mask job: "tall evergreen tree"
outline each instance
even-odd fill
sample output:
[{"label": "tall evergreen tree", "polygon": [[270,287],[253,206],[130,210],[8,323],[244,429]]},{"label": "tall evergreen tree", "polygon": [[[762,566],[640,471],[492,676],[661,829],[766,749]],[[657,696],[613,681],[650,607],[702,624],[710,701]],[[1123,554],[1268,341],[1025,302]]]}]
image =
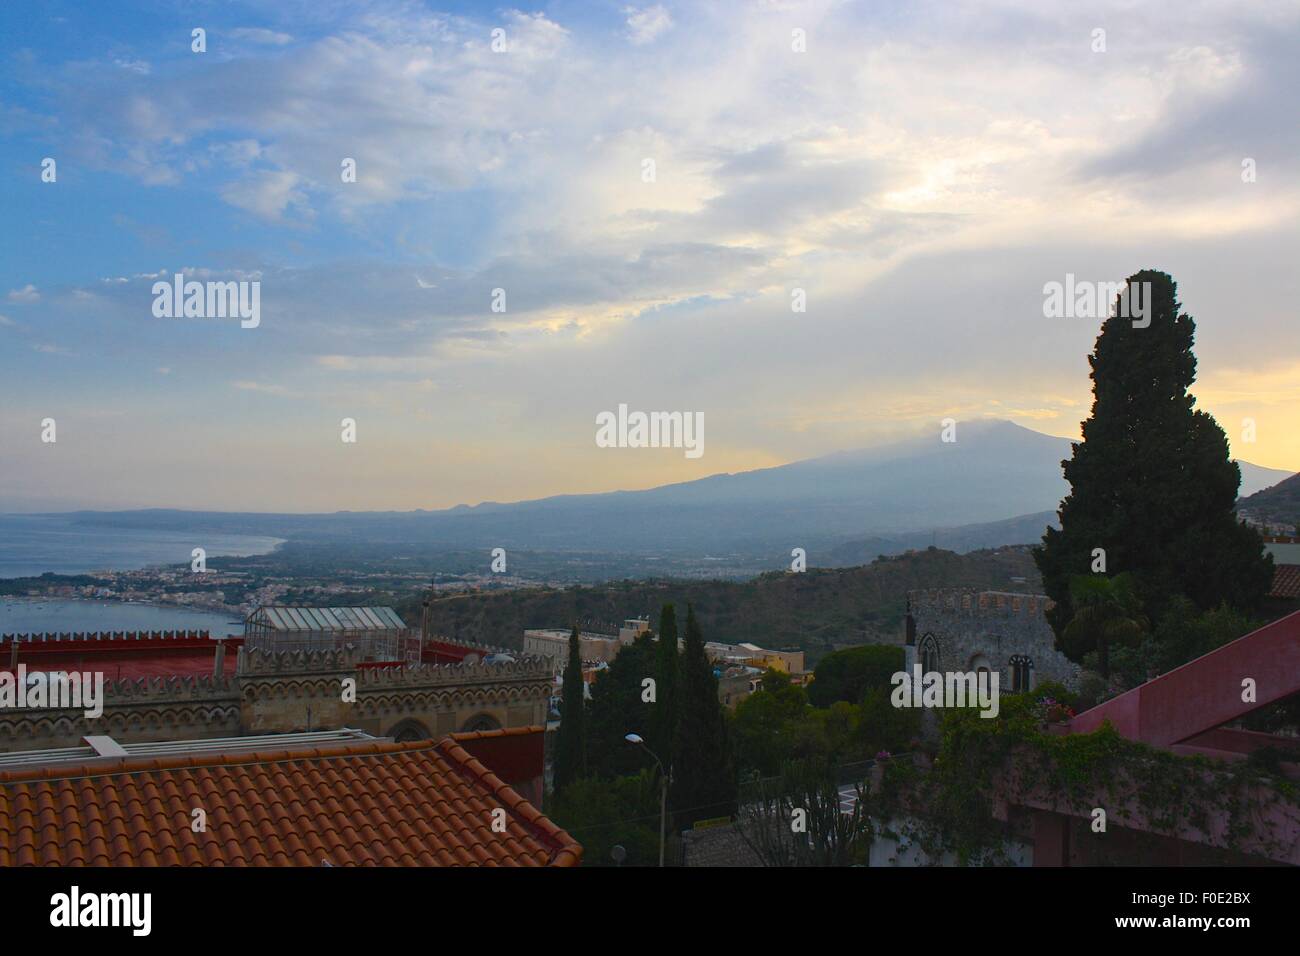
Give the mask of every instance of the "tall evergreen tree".
[{"label": "tall evergreen tree", "polygon": [[587,772],[590,777],[610,778],[638,773],[646,768],[647,758],[642,749],[629,745],[625,738],[628,733],[635,733],[650,741],[655,750],[655,705],[644,700],[643,680],[655,673],[657,646],[646,632],[622,649],[606,669],[599,671],[591,687],[591,697],[584,720],[587,731]]},{"label": "tall evergreen tree", "polygon": [[[1075,574],[1127,572],[1132,575],[1148,616],[1157,623],[1174,598],[1183,594],[1206,610],[1225,602],[1245,610],[1256,606],[1271,581],[1271,560],[1264,555],[1258,533],[1238,521],[1233,510],[1240,480],[1239,466],[1229,459],[1226,435],[1212,416],[1194,408],[1195,398],[1187,392],[1195,378],[1194,323],[1177,302],[1175,281],[1165,273],[1147,270],[1131,276],[1128,284],[1151,283],[1145,324],[1117,313],[1105,321],[1089,360],[1095,395],[1091,415],[1082,427],[1083,441],[1073,445],[1073,457],[1062,465],[1071,489],[1059,508],[1060,530],[1049,529],[1035,555],[1046,593],[1056,602],[1048,617],[1059,639],[1075,614],[1069,587]],[[1095,549],[1104,549],[1105,568],[1096,567]]]},{"label": "tall evergreen tree", "polygon": [[585,687],[582,674],[581,641],[576,623],[569,638],[568,657],[564,671],[561,707],[561,722],[558,734],[554,770],[554,788],[557,793],[561,792],[567,785],[585,775],[584,769],[585,733]]},{"label": "tall evergreen tree", "polygon": [[672,769],[672,805],[678,825],[685,828],[698,820],[731,815],[735,811],[737,783],[730,751],[724,714],[718,695],[718,682],[705,652],[704,640],[692,608],[688,603],[677,703],[678,722],[674,748],[675,759]]},{"label": "tall evergreen tree", "polygon": [[661,610],[656,651],[655,683],[655,730],[653,738],[656,751],[666,766],[672,765],[678,716],[677,702],[680,666],[679,661],[678,636],[674,604],[664,604]]}]

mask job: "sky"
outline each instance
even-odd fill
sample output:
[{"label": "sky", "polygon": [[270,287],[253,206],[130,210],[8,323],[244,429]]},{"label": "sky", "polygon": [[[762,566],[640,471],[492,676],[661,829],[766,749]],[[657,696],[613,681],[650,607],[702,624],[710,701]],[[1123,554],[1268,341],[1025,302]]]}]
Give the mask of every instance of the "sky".
[{"label": "sky", "polygon": [[[1224,425],[1235,456],[1270,467],[1300,470],[1300,97],[1300,2],[1046,3],[1042,0],[695,3],[562,2],[513,7],[386,0],[86,4],[13,0],[0,6],[0,511],[159,507],[261,511],[403,510],[657,485],[778,464],[935,430],[943,419],[1005,418],[1046,433],[1075,437],[1091,403],[1087,358],[1103,317],[1045,317],[1045,283],[1114,282],[1147,267],[1170,272],[1197,327],[1198,403]],[[620,406],[704,416],[705,449],[598,447],[595,418]],[[258,282],[260,319],[156,316],[155,282]]]}]

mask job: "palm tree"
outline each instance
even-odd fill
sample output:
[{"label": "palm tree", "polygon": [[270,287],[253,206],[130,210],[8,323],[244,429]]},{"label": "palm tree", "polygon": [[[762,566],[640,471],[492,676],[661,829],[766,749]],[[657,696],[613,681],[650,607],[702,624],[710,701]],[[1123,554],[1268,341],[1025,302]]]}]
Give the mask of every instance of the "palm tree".
[{"label": "palm tree", "polygon": [[1149,622],[1145,616],[1131,575],[1126,572],[1110,578],[1092,574],[1073,574],[1069,582],[1070,600],[1075,614],[1062,632],[1062,643],[1069,656],[1080,656],[1084,652],[1095,648],[1098,652],[1101,677],[1109,682],[1109,647],[1117,643],[1126,643],[1137,640],[1146,630]]}]

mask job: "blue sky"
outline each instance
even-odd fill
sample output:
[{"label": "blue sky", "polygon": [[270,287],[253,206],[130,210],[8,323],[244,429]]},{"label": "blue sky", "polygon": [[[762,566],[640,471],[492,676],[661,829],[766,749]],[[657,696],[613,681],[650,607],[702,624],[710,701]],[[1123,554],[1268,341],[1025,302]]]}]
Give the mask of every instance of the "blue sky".
[{"label": "blue sky", "polygon": [[[1044,319],[1042,286],[1066,275],[1111,282],[1147,266],[1171,271],[1198,326],[1199,400],[1223,422],[1239,456],[1271,467],[1300,467],[1300,324],[1295,321],[1300,132],[1298,3],[1060,4],[1005,0],[983,3],[560,3],[529,7],[367,1],[342,3],[5,3],[0,14],[0,510],[152,506],[262,510],[411,508],[651,485],[784,462],[931,429],[942,418],[1006,417],[1046,432],[1073,436],[1089,404],[1086,356],[1100,321]],[[263,320],[255,330],[224,319],[160,319],[151,314],[152,284],[182,269],[193,279],[260,281]],[[669,449],[597,449],[594,415],[619,406],[704,412],[709,450],[695,461]],[[341,418],[358,420],[358,443],[339,442]],[[56,419],[58,442],[41,443],[41,420]],[[44,158],[57,161],[57,182],[41,182]],[[191,51],[191,30],[206,30],[206,52]],[[791,312],[792,290],[806,291],[807,312]],[[356,182],[341,181],[343,159],[357,160]],[[507,311],[491,311],[495,288],[506,289]]]}]

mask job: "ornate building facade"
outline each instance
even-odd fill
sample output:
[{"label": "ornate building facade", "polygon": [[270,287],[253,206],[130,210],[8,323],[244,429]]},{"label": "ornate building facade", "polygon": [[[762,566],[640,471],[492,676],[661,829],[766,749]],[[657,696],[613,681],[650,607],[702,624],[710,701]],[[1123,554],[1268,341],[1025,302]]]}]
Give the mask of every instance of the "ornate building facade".
[{"label": "ornate building facade", "polygon": [[0,647],[13,672],[20,661],[27,670],[98,672],[105,676],[102,715],[88,718],[84,711],[54,706],[0,709],[0,751],[79,746],[85,736],[106,735],[123,743],[353,728],[403,741],[440,738],[449,733],[540,725],[546,722],[552,680],[549,662],[535,658],[504,658],[493,648],[438,644],[436,658],[449,663],[374,662],[361,659],[357,649],[271,652],[238,646],[233,661],[226,658],[226,644],[243,645],[237,638],[221,641],[196,632],[169,632],[140,635],[42,635],[37,638],[6,636]]}]

